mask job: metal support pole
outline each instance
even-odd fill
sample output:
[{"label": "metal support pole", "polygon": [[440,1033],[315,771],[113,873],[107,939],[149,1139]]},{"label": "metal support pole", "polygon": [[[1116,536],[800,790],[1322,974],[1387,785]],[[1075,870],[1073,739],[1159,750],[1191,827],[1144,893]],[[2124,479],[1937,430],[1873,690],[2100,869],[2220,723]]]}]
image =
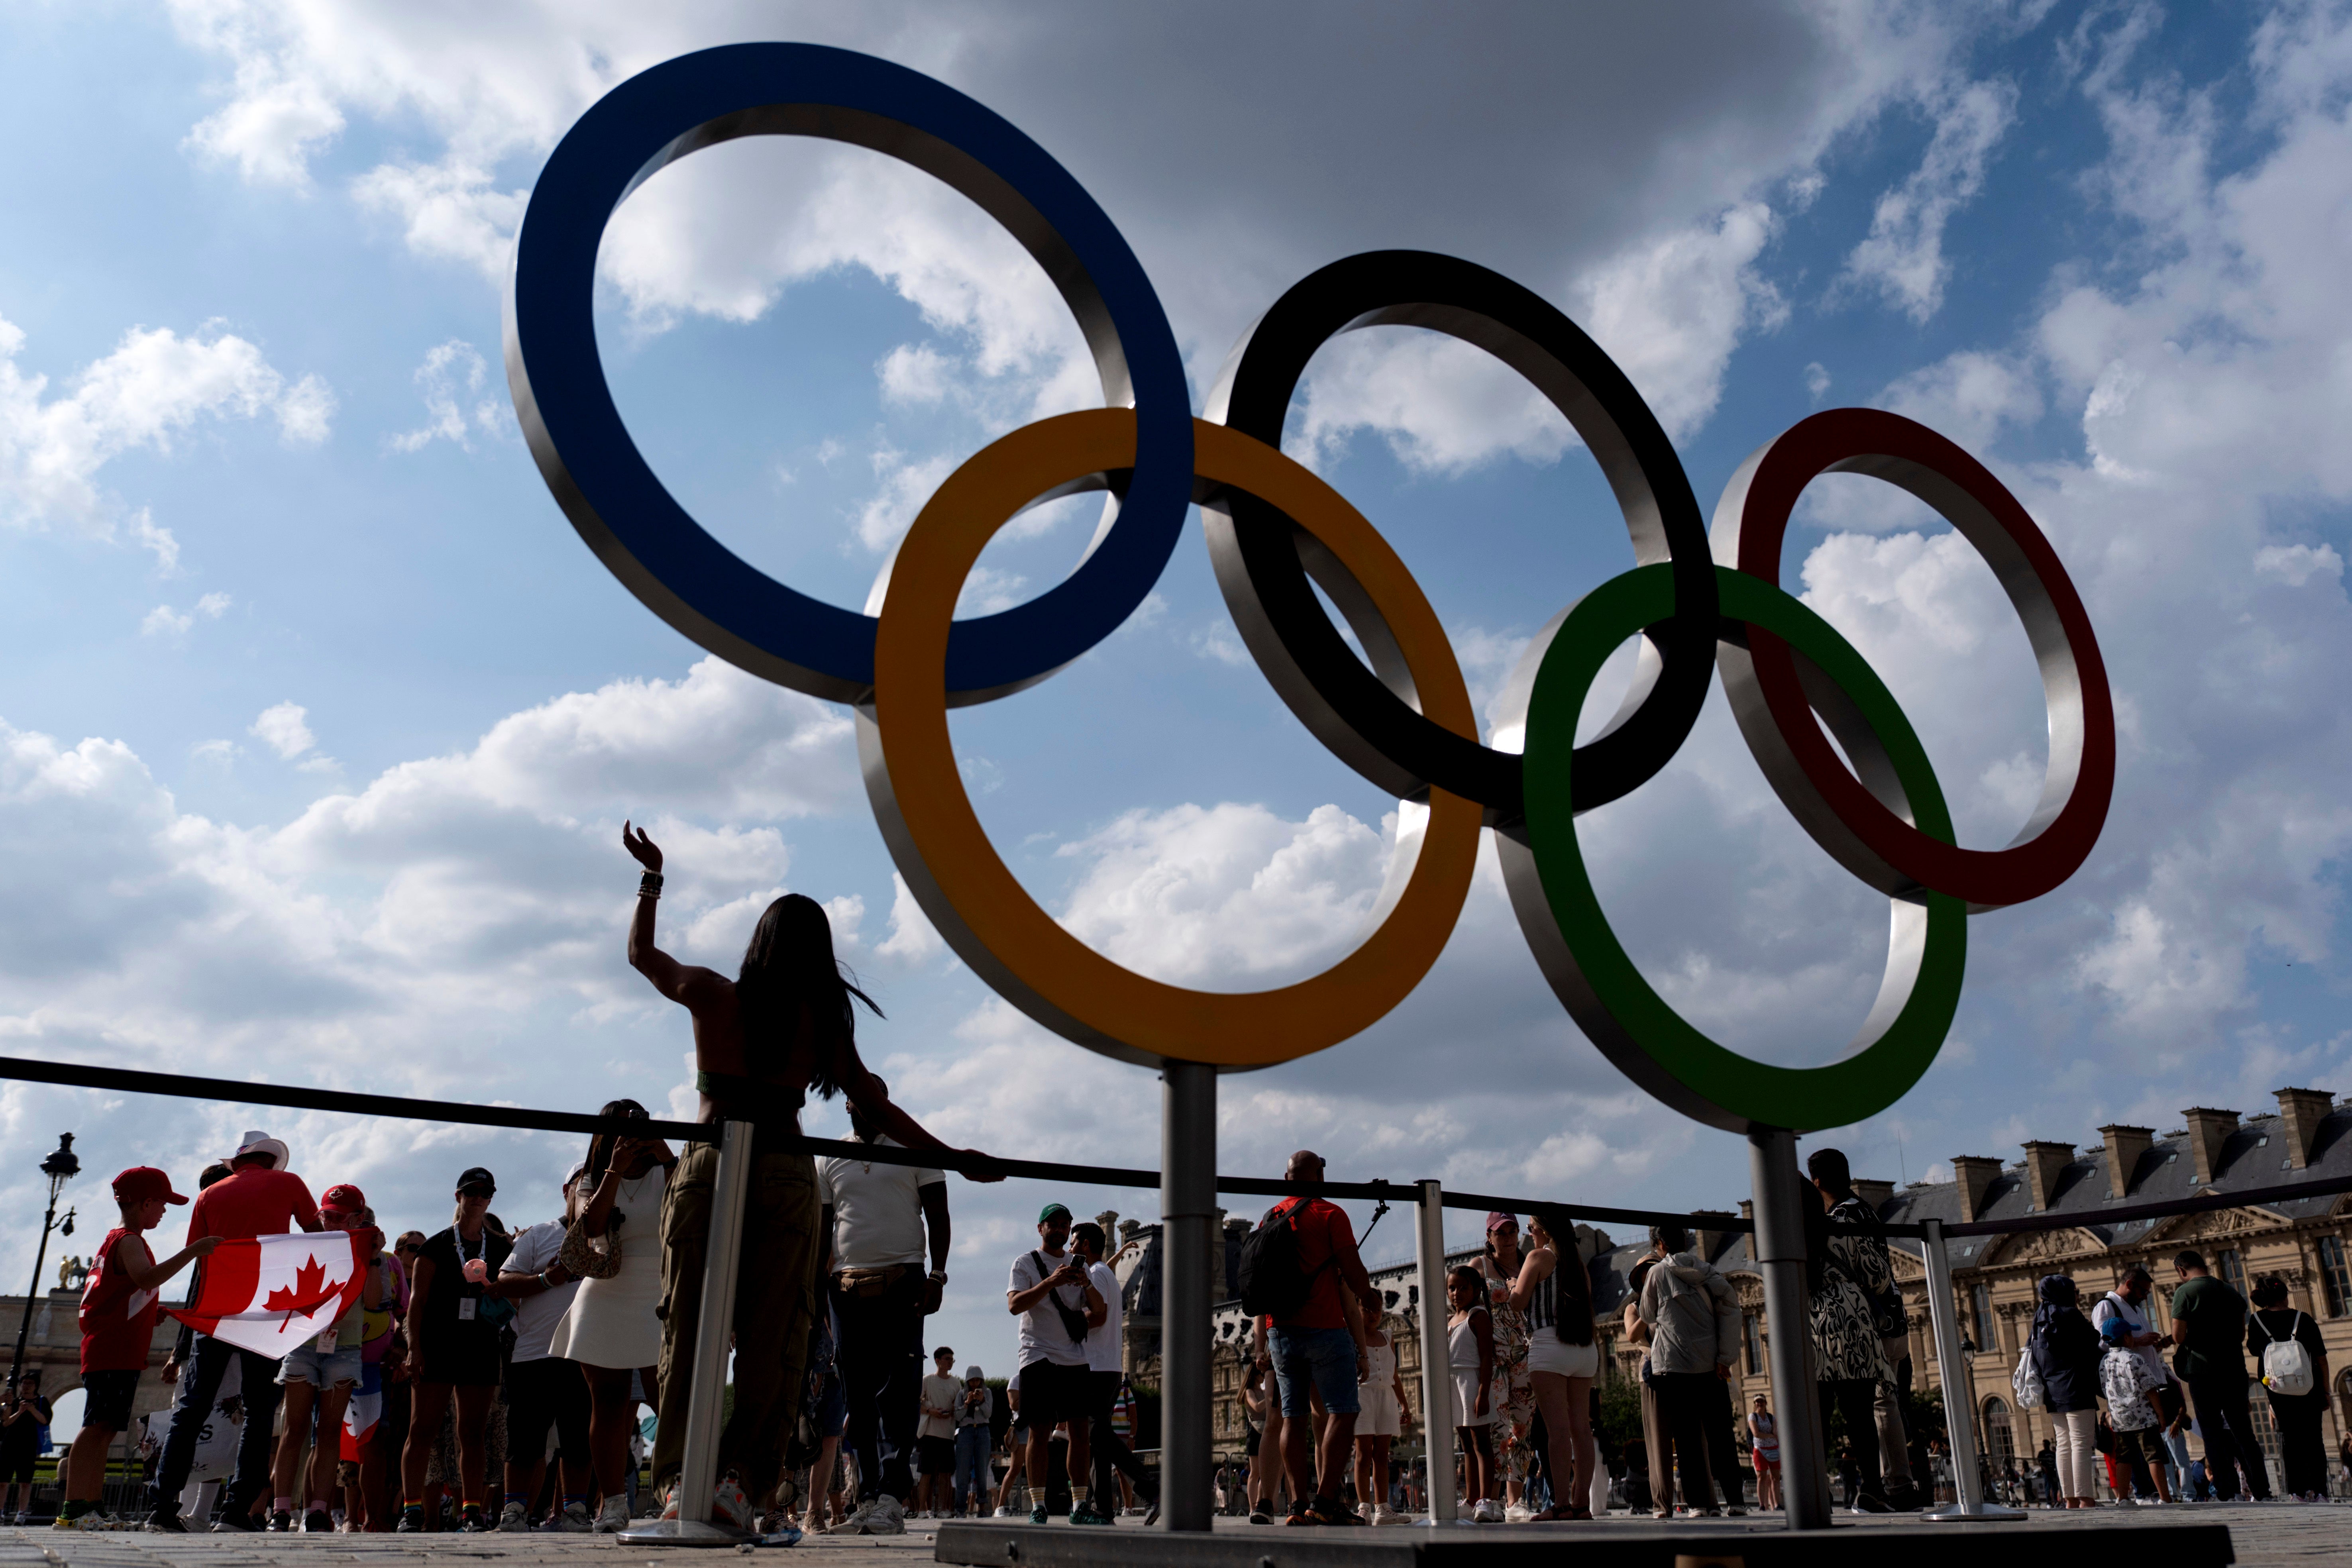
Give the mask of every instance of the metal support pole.
[{"label": "metal support pole", "polygon": [[733,1322],[740,1242],[755,1129],[751,1123],[730,1121],[723,1124],[713,1188],[704,1277],[690,1372],[688,1425],[677,1493],[678,1518],[654,1521],[623,1531],[617,1539],[628,1545],[732,1546],[749,1538],[743,1533],[710,1521],[725,1394],[725,1373]]},{"label": "metal support pole", "polygon": [[1930,1321],[1934,1334],[1957,1500],[1953,1507],[1931,1511],[1923,1516],[1933,1521],[2024,1519],[2023,1511],[1983,1500],[1979,1483],[1979,1458],[1973,1426],[1974,1394],[1969,1371],[1961,1352],[1953,1282],[1941,1220],[1930,1218],[1924,1220],[1926,1265]]},{"label": "metal support pole", "polygon": [[1797,1171],[1794,1133],[1781,1129],[1754,1129],[1749,1134],[1757,1226],[1755,1249],[1763,1282],[1769,1340],[1769,1356],[1782,1467],[1784,1510],[1790,1530],[1823,1530],[1831,1527],[1832,1511],[1820,1408],[1810,1352],[1810,1294],[1806,1278],[1801,1203],[1819,1199]]},{"label": "metal support pole", "polygon": [[10,1376],[12,1393],[21,1376],[36,1301],[42,1295],[41,1278],[46,1260],[46,1244],[55,1225],[55,1202],[65,1178],[52,1175],[49,1200],[37,1251],[36,1265],[16,1346]]},{"label": "metal support pole", "polygon": [[1428,1483],[1429,1524],[1451,1524],[1458,1519],[1454,1468],[1453,1394],[1447,1315],[1442,1186],[1437,1180],[1424,1180],[1417,1183],[1416,1246],[1419,1279],[1423,1434]]},{"label": "metal support pole", "polygon": [[1162,1229],[1160,1528],[1172,1531],[1204,1532],[1212,1529],[1213,1356],[1212,1308],[1214,1291],[1212,1265],[1215,1247],[1216,1069],[1211,1065],[1171,1061],[1163,1064]]}]

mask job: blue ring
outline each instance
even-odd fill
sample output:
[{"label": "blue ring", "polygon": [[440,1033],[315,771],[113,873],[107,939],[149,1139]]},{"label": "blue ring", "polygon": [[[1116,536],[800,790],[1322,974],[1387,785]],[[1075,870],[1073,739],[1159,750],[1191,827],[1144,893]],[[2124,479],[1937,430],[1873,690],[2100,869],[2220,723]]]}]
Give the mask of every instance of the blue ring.
[{"label": "blue ring", "polygon": [[1084,330],[1113,405],[1132,399],[1138,418],[1137,459],[1116,519],[1072,575],[1031,602],[954,625],[946,679],[952,701],[980,701],[1040,680],[1106,638],[1146,598],[1174,550],[1191,500],[1193,455],[1188,380],[1166,315],[1137,258],[1096,201],[1038,144],[992,110],[931,78],[866,55],[810,44],[756,43],[715,47],[661,63],[613,89],[578,121],[555,149],[531,194],[505,304],[505,350],[509,378],[526,437],[550,487],[582,537],[633,593],[688,638],[752,672],[817,697],[855,703],[871,689],[876,620],[801,594],[756,570],[708,533],[660,483],[630,437],[604,380],[592,318],[595,265],[604,226],[629,192],[668,162],[719,142],[751,134],[805,134],[869,147],[930,173],[987,210],[1045,267]]}]

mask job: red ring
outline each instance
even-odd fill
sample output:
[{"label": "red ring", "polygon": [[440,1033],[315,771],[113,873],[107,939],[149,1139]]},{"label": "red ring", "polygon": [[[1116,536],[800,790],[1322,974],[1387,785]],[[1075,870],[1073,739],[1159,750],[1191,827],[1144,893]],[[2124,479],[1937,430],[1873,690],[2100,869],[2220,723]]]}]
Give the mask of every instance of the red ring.
[{"label": "red ring", "polygon": [[2001,850],[1971,850],[1937,842],[1893,813],[1847,768],[1815,721],[1790,646],[1761,628],[1749,627],[1746,651],[1725,644],[1720,662],[1735,714],[1769,779],[1823,847],[1866,881],[1893,895],[1923,887],[1986,909],[2026,901],[2057,888],[2082,865],[2098,837],[2111,800],[2116,765],[2114,711],[2106,674],[2086,611],[2053,549],[2020,503],[1984,467],[1956,444],[1915,421],[1882,410],[1826,410],[1797,424],[1749,457],[1724,491],[1712,528],[1717,559],[1777,586],[1784,536],[1795,501],[1812,479],[1828,472],[1861,472],[1906,489],[1944,516],[1987,560],[2024,621],[2042,677],[2051,726],[2050,762],[2042,801],[2018,837]]}]

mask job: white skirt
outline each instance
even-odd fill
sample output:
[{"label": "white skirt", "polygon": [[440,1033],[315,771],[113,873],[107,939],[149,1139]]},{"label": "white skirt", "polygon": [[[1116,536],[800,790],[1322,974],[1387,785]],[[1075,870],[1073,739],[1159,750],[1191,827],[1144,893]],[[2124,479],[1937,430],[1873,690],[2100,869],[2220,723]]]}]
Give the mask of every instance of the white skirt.
[{"label": "white skirt", "polygon": [[1475,1367],[1452,1367],[1454,1390],[1454,1422],[1457,1426],[1471,1427],[1495,1424],[1499,1415],[1496,1403],[1490,1393],[1487,1413],[1482,1415],[1475,1413],[1481,1384]]},{"label": "white skirt", "polygon": [[656,1166],[646,1175],[623,1184],[621,1207],[629,1216],[621,1232],[622,1267],[613,1278],[582,1279],[573,1301],[552,1332],[550,1354],[605,1369],[639,1369],[658,1366],[663,1328],[656,1314],[662,1294],[660,1211],[667,1184],[664,1168]]},{"label": "white skirt", "polygon": [[1528,1348],[1528,1366],[1530,1373],[1550,1373],[1573,1378],[1592,1378],[1598,1374],[1600,1362],[1598,1343],[1579,1346],[1563,1343],[1547,1329],[1530,1333]]},{"label": "white skirt", "polygon": [[1384,1383],[1359,1384],[1360,1411],[1354,1433],[1360,1436],[1398,1436],[1401,1429],[1400,1407],[1392,1384]]}]

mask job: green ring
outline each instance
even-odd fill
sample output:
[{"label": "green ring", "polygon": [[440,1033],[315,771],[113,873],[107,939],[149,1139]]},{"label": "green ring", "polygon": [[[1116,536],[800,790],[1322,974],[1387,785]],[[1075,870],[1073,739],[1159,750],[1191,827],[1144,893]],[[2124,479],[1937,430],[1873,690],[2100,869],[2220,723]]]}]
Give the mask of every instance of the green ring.
[{"label": "green ring", "polygon": [[[1557,991],[1580,1026],[1620,1068],[1669,1104],[1711,1124],[1744,1131],[1759,1126],[1802,1131],[1855,1123],[1891,1106],[1924,1075],[1939,1050],[1958,1005],[1966,956],[1966,906],[1952,897],[1924,889],[1906,901],[1926,910],[1917,971],[1896,1016],[1868,1047],[1830,1066],[1796,1069],[1753,1061],[1714,1041],[1685,1020],[1648,984],[1618,942],[1593,890],[1578,839],[1570,786],[1576,728],[1586,694],[1603,663],[1626,637],[1673,616],[1671,568],[1653,564],[1625,574],[1595,589],[1574,607],[1548,647],[1528,700],[1525,750],[1526,856],[1539,883],[1540,900],[1514,894],[1523,924]],[[1892,694],[1851,644],[1796,598],[1754,576],[1718,565],[1717,573],[1726,622],[1748,622],[1784,639],[1841,689],[1884,748],[1918,829],[1943,843],[1955,842],[1948,811],[1924,749]],[[1556,931],[1535,930],[1530,917],[1547,911]],[[1884,989],[1875,1018],[1891,1001]]]}]

